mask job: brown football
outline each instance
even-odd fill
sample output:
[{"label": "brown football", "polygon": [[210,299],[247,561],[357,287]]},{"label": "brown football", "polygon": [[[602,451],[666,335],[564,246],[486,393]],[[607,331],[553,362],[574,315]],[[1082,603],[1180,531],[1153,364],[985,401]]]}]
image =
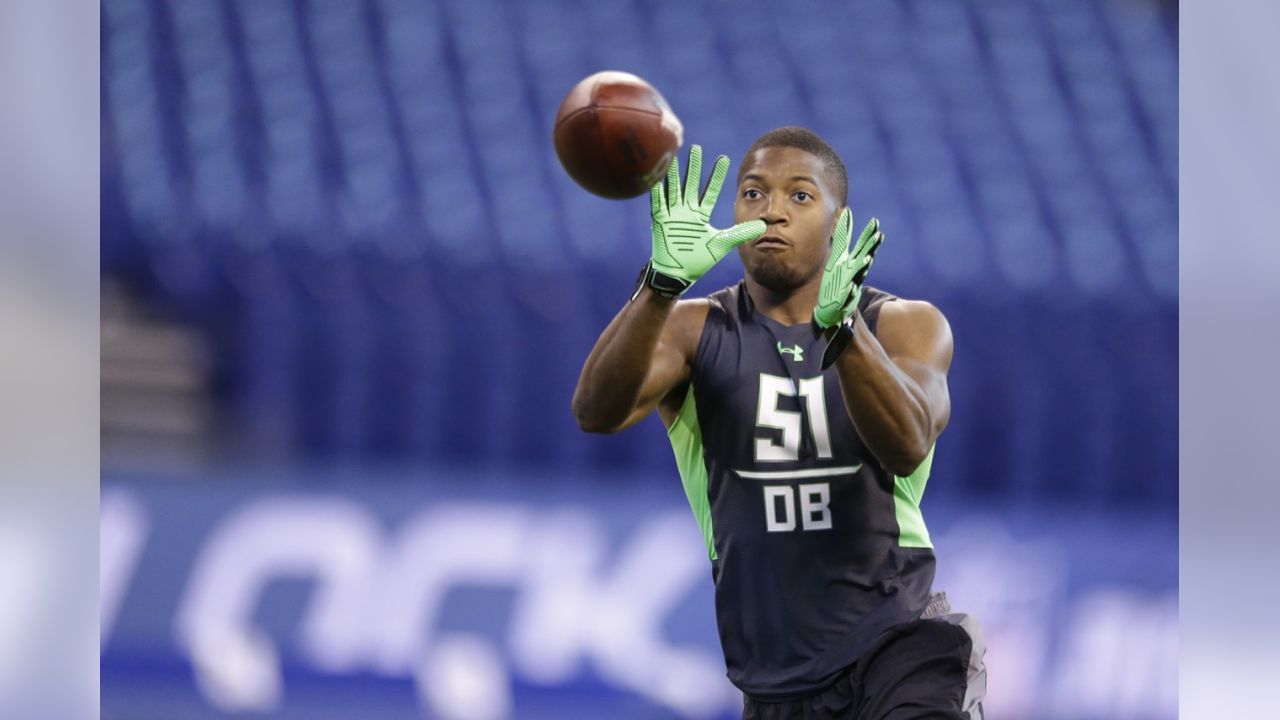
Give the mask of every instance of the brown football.
[{"label": "brown football", "polygon": [[571,89],[558,109],[553,132],[554,145],[560,162],[572,179],[589,192],[609,199],[624,199],[642,195],[663,176],[670,161],[682,144],[683,126],[660,93],[642,78],[626,72],[604,71],[585,78]]}]

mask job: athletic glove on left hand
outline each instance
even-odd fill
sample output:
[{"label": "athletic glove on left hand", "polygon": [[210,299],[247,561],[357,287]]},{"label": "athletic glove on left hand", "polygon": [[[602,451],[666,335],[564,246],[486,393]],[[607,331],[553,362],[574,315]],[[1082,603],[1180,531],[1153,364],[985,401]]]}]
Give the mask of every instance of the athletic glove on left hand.
[{"label": "athletic glove on left hand", "polygon": [[874,255],[883,241],[878,219],[872,218],[863,230],[851,252],[848,251],[852,224],[852,213],[847,207],[841,212],[833,236],[833,243],[820,285],[819,298],[813,314],[815,325],[824,330],[841,324],[856,311],[865,279],[874,260]]}]

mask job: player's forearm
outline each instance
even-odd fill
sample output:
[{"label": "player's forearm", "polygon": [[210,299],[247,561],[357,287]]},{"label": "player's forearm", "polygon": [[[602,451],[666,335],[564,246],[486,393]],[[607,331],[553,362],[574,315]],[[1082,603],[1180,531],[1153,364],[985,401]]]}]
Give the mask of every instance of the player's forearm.
[{"label": "player's forearm", "polygon": [[835,363],[846,410],[864,444],[882,465],[895,475],[904,476],[914,471],[925,458],[940,430],[925,389],[892,361],[860,316],[855,323],[853,343]]},{"label": "player's forearm", "polygon": [[615,317],[601,335],[585,362],[573,398],[573,412],[580,427],[589,432],[613,432],[625,422],[634,408],[653,361],[654,354],[665,324],[675,305],[675,300],[663,298],[645,288],[635,300],[627,304]]}]

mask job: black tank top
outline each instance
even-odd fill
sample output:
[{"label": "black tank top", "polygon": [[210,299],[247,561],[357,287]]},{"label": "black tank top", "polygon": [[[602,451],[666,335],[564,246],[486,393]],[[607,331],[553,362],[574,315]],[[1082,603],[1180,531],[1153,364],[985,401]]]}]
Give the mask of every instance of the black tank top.
[{"label": "black tank top", "polygon": [[[825,688],[839,671],[853,663],[886,628],[917,617],[927,604],[936,559],[918,506],[932,462],[932,452],[910,477],[894,477],[863,446],[844,407],[835,368],[819,371],[824,342],[809,323],[788,327],[757,312],[742,282],[713,294],[684,405],[668,431],[687,496],[705,539],[715,581],[717,622],[730,680],[746,693],[765,701],[792,699]],[[867,286],[858,308],[873,332],[881,306],[895,297]]]}]

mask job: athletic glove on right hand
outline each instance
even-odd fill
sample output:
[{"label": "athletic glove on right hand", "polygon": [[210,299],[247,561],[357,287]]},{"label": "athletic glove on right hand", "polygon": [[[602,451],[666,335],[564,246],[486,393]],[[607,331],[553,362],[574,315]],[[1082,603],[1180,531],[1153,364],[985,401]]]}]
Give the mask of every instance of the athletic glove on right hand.
[{"label": "athletic glove on right hand", "polygon": [[[722,231],[712,227],[709,220],[728,172],[730,161],[724,154],[718,157],[705,193],[700,200],[698,194],[701,178],[702,148],[692,144],[689,154],[689,166],[684,189],[680,186],[678,156],[672,160],[668,170],[665,198],[660,181],[651,188],[652,246],[649,274],[658,273],[673,282],[661,284],[665,287],[675,287],[674,294],[680,294],[708,271],[731,250],[764,234],[766,226],[763,220],[753,220]],[[651,277],[649,284],[657,289],[657,284]]]},{"label": "athletic glove on right hand", "polygon": [[820,285],[819,298],[813,317],[818,327],[825,330],[843,323],[856,311],[865,279],[874,260],[875,253],[883,241],[878,219],[872,218],[862,232],[852,251],[848,252],[852,223],[852,212],[846,207],[839,217],[833,236],[833,243]]}]

